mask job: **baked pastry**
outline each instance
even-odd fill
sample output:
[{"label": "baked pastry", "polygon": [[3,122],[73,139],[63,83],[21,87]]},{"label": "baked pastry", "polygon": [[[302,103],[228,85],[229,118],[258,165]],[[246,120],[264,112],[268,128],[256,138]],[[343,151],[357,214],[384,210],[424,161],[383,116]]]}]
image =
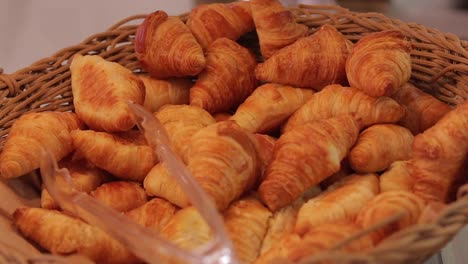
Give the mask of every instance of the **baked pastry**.
[{"label": "baked pastry", "polygon": [[117,63],[107,61],[99,56],[83,56],[77,53],[73,58],[70,66],[73,97],[73,102],[76,113],[81,120],[90,128],[94,130],[111,132],[128,131],[136,125],[127,103],[131,101],[137,104],[143,104],[145,96],[145,88],[142,81],[128,69]]},{"label": "baked pastry", "polygon": [[323,25],[317,32],[310,36],[302,38],[290,45],[278,51],[264,62],[259,64],[255,70],[255,74],[257,79],[264,82],[270,82],[304,88],[312,88],[316,90],[320,90],[327,85],[332,84],[346,84],[346,80],[345,65],[347,56],[351,50],[352,44],[331,25]]},{"label": "baked pastry", "polygon": [[252,0],[250,3],[252,10],[252,14],[259,40],[261,53],[264,59],[267,59],[277,51],[293,43],[298,39],[305,36],[308,31],[308,27],[304,25],[296,23],[295,18],[291,11],[287,10],[278,0]]},{"label": "baked pastry", "polygon": [[163,11],[157,11],[147,16],[144,21],[137,29],[135,40],[135,47],[136,55],[143,69],[149,72],[152,77],[163,79],[173,77],[194,76],[200,73],[205,66],[206,61],[202,49],[189,29],[178,17],[170,17]]},{"label": "baked pastry", "polygon": [[414,179],[412,177],[411,161],[394,161],[390,166],[379,178],[380,180],[380,191],[383,192],[401,190],[412,192],[413,183]]},{"label": "baked pastry", "polygon": [[147,202],[147,197],[145,192],[143,188],[138,184],[132,182],[122,181],[116,181],[112,182],[104,183],[95,190],[91,192],[91,196],[104,205],[114,209],[120,212],[125,212],[131,210],[140,206]]},{"label": "baked pastry", "polygon": [[314,93],[310,90],[290,87],[277,84],[266,84],[255,89],[251,95],[238,107],[236,112],[230,119],[235,121],[243,128],[250,132],[257,133],[266,133],[270,132],[278,127],[292,114],[308,100]]},{"label": "baked pastry", "polygon": [[231,114],[227,112],[219,112],[221,113],[217,113],[213,115],[213,117],[216,121],[217,122],[225,121],[230,119],[232,115],[233,114]]},{"label": "baked pastry", "polygon": [[374,97],[385,96],[390,96],[411,78],[411,63],[410,52],[412,48],[411,43],[406,40],[404,35],[399,30],[388,30],[370,34],[361,38],[354,46],[346,62],[346,75],[351,86],[360,90],[369,95]]},{"label": "baked pastry", "polygon": [[70,131],[84,128],[83,124],[74,113],[54,112],[43,112],[39,113],[27,113],[18,118],[11,128],[7,139],[0,155],[0,175],[4,178],[12,178],[21,176],[39,168],[42,151],[46,149],[52,153],[56,160],[60,160],[74,150],[72,140],[70,135]]},{"label": "baked pastry", "polygon": [[150,112],[156,112],[160,108],[165,105],[170,104],[178,105],[185,104],[189,104],[189,89],[193,84],[191,80],[187,79],[176,79],[160,80],[144,75],[139,75],[139,78],[143,81],[145,88],[145,98],[143,106]]},{"label": "baked pastry", "polygon": [[341,161],[346,155],[356,140],[359,132],[359,125],[351,115],[343,115],[337,117],[319,121],[306,123],[291,130],[281,136],[276,143],[272,161],[267,169],[265,178],[259,188],[259,194],[264,203],[273,211],[290,204],[309,188],[317,184],[326,178],[339,171]]},{"label": "baked pastry", "polygon": [[277,139],[273,137],[267,135],[261,134],[255,134],[256,146],[257,151],[259,160],[260,162],[260,175],[259,182],[262,182],[264,177],[264,173],[266,169],[271,162],[273,157],[273,152]]},{"label": "baked pastry", "polygon": [[167,201],[163,199],[158,198],[154,198],[142,205],[129,211],[125,212],[125,215],[135,222],[143,226],[159,233],[165,227],[176,212],[178,210],[176,206]]},{"label": "baked pastry", "polygon": [[203,72],[199,75],[198,79],[190,91],[190,105],[197,106],[202,108],[211,113],[223,112],[235,107],[245,100],[252,92],[256,87],[256,82],[254,74],[254,70],[256,66],[256,59],[250,51],[231,40],[226,38],[220,38],[210,44],[207,50],[207,58],[206,67]]}]

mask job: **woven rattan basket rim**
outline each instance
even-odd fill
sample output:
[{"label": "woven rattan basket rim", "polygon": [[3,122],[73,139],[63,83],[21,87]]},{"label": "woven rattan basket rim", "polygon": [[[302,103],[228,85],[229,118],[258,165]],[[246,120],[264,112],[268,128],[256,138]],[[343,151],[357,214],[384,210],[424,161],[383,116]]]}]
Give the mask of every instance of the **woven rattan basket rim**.
[{"label": "woven rattan basket rim", "polygon": [[[308,25],[312,34],[320,25],[327,23],[333,25],[349,39],[355,41],[364,35],[372,32],[396,28],[402,31],[411,41],[414,49],[411,55],[413,69],[412,82],[422,89],[432,94],[442,101],[452,105],[458,104],[468,99],[468,41],[461,40],[453,34],[445,34],[437,30],[413,23],[407,23],[394,19],[390,19],[379,13],[355,13],[338,6],[321,6],[301,5],[291,8],[298,22]],[[2,102],[0,110],[0,151],[13,121],[26,112],[51,110],[68,111],[73,109],[69,68],[69,61],[74,54],[97,54],[111,61],[115,61],[136,72],[141,71],[133,49],[133,41],[136,27],[146,15],[135,15],[120,21],[104,32],[92,35],[77,45],[62,49],[51,56],[40,60],[11,74],[5,74],[0,67],[0,101]],[[332,260],[342,263],[416,263],[422,261],[442,248],[468,221],[468,195],[461,195],[459,199],[448,207],[434,223],[414,227],[394,235],[369,252],[362,254],[347,254],[336,251],[327,252],[313,257],[304,263],[319,263],[325,259]],[[180,16],[182,20],[186,20],[187,14]],[[27,263],[39,263],[32,260]],[[0,250],[3,254],[8,251]]]}]

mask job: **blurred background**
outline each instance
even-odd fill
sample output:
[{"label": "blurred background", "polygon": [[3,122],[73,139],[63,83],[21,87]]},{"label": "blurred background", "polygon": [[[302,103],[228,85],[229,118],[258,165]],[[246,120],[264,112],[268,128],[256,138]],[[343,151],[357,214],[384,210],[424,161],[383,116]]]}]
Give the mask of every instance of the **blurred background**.
[{"label": "blurred background", "polygon": [[[76,44],[92,34],[103,31],[116,22],[126,17],[136,14],[144,14],[161,9],[172,15],[180,14],[188,11],[195,6],[204,3],[221,1],[197,0],[179,0],[175,1],[159,0],[121,0],[105,1],[85,0],[75,1],[53,0],[23,0],[19,1],[7,0],[0,0],[0,65],[7,74],[13,72],[55,52],[64,47]],[[389,17],[399,19],[408,22],[415,22],[447,32],[453,33],[464,39],[468,39],[468,0],[322,0],[281,0],[285,5],[310,4],[338,4],[354,11],[365,12],[378,12],[383,13]],[[438,255],[432,258],[429,263],[444,263],[449,264],[468,263],[468,251],[465,246],[468,242],[468,229],[460,234]]]}]

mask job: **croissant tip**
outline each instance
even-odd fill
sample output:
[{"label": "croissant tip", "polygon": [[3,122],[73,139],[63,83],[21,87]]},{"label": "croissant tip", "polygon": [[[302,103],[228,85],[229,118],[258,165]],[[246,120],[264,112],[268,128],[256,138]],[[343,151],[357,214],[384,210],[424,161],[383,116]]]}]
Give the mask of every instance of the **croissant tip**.
[{"label": "croissant tip", "polygon": [[14,212],[12,216],[14,221],[15,222],[16,222],[26,214],[29,209],[28,207],[20,207],[22,208],[17,208]]},{"label": "croissant tip", "polygon": [[7,179],[16,178],[14,177],[22,176],[17,174],[19,173],[17,172],[21,171],[21,167],[17,162],[11,161],[2,161],[0,164],[0,174],[2,178]]}]

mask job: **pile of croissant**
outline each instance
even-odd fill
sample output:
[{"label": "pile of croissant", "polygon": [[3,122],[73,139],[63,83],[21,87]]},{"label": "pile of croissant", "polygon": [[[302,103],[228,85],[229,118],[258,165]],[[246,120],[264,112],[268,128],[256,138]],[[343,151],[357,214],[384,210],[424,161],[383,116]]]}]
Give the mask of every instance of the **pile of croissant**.
[{"label": "pile of croissant", "polygon": [[[353,44],[332,26],[324,25],[311,35],[307,26],[296,23],[295,17],[276,0],[252,0],[248,2],[202,5],[192,10],[186,23],[161,11],[150,14],[138,28],[135,38],[135,52],[145,74],[137,74],[116,63],[107,61],[98,56],[75,55],[70,65],[75,111],[29,113],[20,117],[13,125],[0,157],[0,173],[3,178],[19,177],[38,169],[42,147],[49,149],[62,167],[68,168],[76,188],[124,214],[134,221],[157,232],[184,249],[193,249],[210,240],[213,234],[166,168],[157,158],[136,126],[127,101],[142,105],[159,119],[167,131],[173,148],[218,209],[239,259],[243,263],[268,263],[276,259],[296,262],[332,247],[352,235],[399,214],[398,219],[344,245],[341,249],[348,252],[365,252],[395,232],[424,221],[428,208],[441,208],[453,199],[456,188],[466,181],[468,142],[468,101],[452,108],[408,83],[411,75],[410,43],[397,29],[367,35]],[[80,253],[99,263],[139,263],[138,259],[122,245],[101,230],[61,211],[47,191],[42,190],[41,208],[19,208],[14,215],[14,223],[22,234],[50,252],[57,254]],[[252,51],[236,42],[243,34],[256,30],[262,57],[258,62]],[[59,178],[56,183],[66,186],[64,180]]]}]

